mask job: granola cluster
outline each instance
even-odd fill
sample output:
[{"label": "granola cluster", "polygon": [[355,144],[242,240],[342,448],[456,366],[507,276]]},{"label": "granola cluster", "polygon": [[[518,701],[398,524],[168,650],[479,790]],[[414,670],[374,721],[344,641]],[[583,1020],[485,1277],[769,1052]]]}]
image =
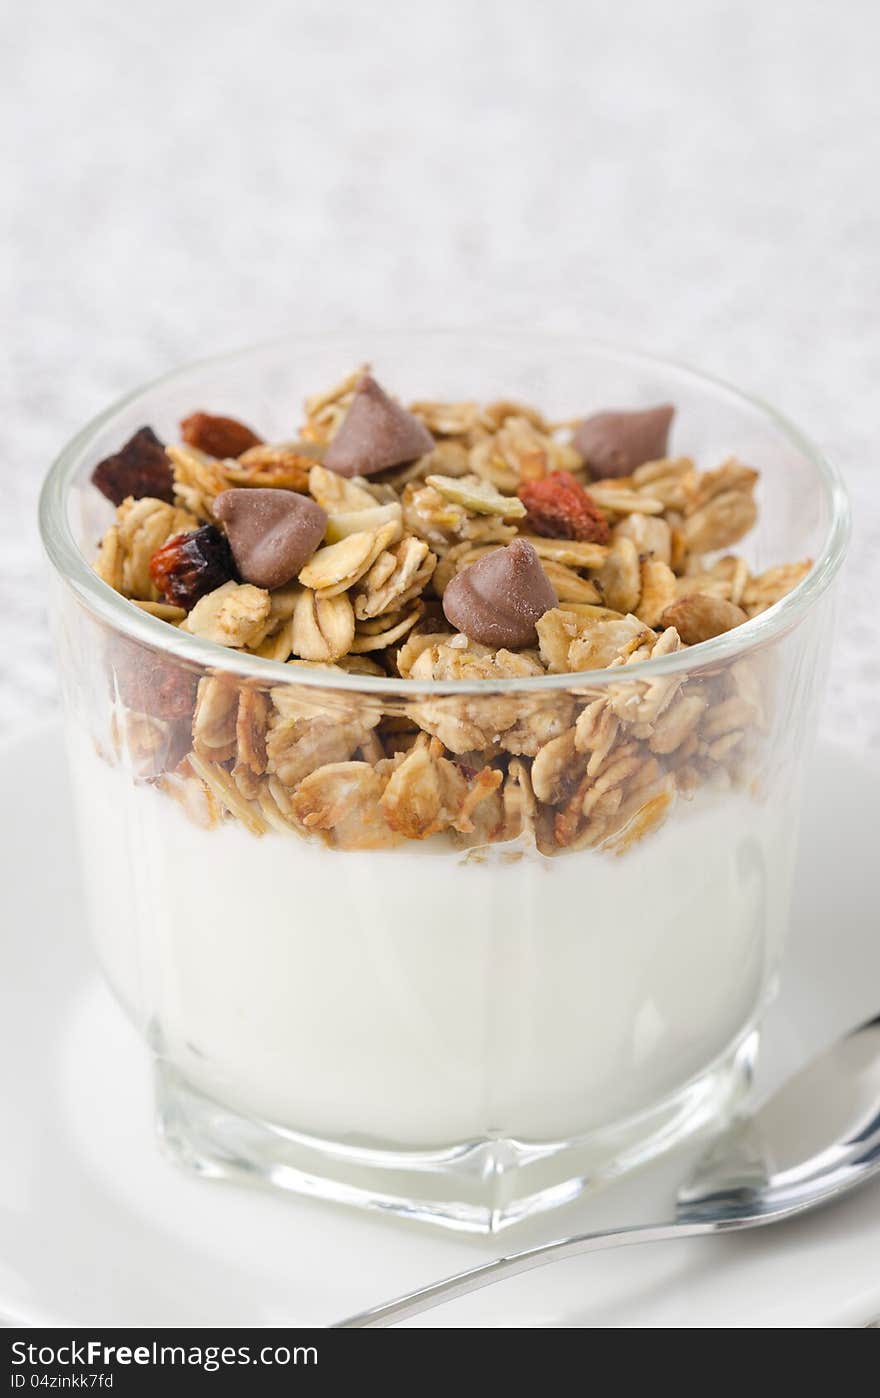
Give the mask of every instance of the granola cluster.
[{"label": "granola cluster", "polygon": [[530,844],[547,853],[590,846],[623,851],[664,819],[674,801],[707,783],[748,781],[768,725],[766,659],[744,658],[721,667],[640,680],[638,662],[691,647],[742,624],[774,604],[807,573],[810,560],[754,573],[732,549],[755,524],[757,471],[732,459],[707,472],[666,450],[672,407],[600,413],[576,423],[555,424],[526,404],[419,401],[402,408],[361,369],[330,391],[307,400],[303,427],[292,441],[267,442],[237,420],[198,411],[183,421],[181,443],[165,447],[148,427],[96,468],[92,479],[117,508],[94,565],[101,578],[135,605],[190,634],[283,664],[412,681],[505,680],[613,669],[613,683],[573,682],[569,690],[372,698],[296,685],[296,670],[273,686],[193,670],[162,652],[118,640],[111,651],[115,742],[137,775],[157,784],[205,826],[231,816],[256,835],[275,830],[319,837],[337,848],[380,848],[444,833],[479,858],[487,846],[502,844],[512,856]]}]

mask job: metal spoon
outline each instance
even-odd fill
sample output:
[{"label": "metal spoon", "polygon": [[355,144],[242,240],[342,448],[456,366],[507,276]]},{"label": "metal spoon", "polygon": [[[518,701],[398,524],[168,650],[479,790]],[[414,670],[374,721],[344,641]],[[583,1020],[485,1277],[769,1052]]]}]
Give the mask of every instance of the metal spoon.
[{"label": "metal spoon", "polygon": [[830,1202],[880,1171],[880,1015],[838,1041],[787,1082],[759,1109],[738,1119],[709,1149],[678,1193],[675,1220],[657,1225],[642,1225],[563,1238],[482,1264],[339,1322],[333,1328],[385,1327],[497,1282],[557,1260],[614,1247],[745,1229],[770,1224]]}]

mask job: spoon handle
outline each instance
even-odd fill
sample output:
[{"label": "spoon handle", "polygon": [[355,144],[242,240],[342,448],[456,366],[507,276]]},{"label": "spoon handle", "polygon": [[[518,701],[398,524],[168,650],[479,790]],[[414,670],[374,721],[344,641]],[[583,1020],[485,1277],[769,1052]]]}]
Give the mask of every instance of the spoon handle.
[{"label": "spoon handle", "polygon": [[690,1222],[671,1222],[659,1225],[639,1225],[617,1230],[575,1235],[502,1257],[466,1270],[336,1323],[330,1328],[380,1328],[408,1319],[439,1305],[516,1275],[553,1262],[595,1251],[717,1232],[720,1227],[715,1220]]}]

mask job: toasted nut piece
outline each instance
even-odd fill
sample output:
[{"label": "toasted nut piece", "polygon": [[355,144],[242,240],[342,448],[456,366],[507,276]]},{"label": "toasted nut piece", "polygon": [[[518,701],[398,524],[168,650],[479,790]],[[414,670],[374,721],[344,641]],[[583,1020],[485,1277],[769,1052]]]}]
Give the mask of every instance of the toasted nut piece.
[{"label": "toasted nut piece", "polygon": [[746,613],[742,609],[723,599],[712,597],[699,593],[692,593],[674,602],[664,610],[660,619],[662,626],[674,627],[686,645],[695,645],[737,627],[748,619]]},{"label": "toasted nut piece", "polygon": [[306,588],[297,596],[292,621],[292,647],[295,654],[305,660],[324,662],[333,662],[351,650],[355,632],[355,619],[351,602],[345,593],[330,595]]},{"label": "toasted nut piece", "polygon": [[237,458],[249,449],[262,444],[263,439],[249,427],[237,419],[198,411],[183,419],[180,425],[183,442],[216,458]]},{"label": "toasted nut piece", "polygon": [[441,475],[428,475],[425,484],[434,488],[447,500],[477,514],[489,514],[513,519],[525,517],[526,507],[518,497],[501,495],[488,481],[476,476],[468,476],[457,478]]}]

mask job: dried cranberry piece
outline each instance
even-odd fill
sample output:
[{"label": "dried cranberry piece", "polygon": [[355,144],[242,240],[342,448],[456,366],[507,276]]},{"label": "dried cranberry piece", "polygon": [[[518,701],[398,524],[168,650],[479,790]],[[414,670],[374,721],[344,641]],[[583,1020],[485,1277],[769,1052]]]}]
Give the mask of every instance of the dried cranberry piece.
[{"label": "dried cranberry piece", "polygon": [[192,414],[180,422],[184,442],[212,456],[219,458],[236,458],[249,449],[262,443],[263,439],[244,424],[234,418],[210,414],[201,411]]},{"label": "dried cranberry piece", "polygon": [[527,525],[536,533],[545,537],[577,540],[606,544],[609,538],[609,527],[605,518],[589,494],[569,472],[560,471],[538,480],[527,482],[520,486],[518,493],[528,512]]},{"label": "dried cranberry piece", "polygon": [[104,459],[94,468],[91,478],[96,487],[117,506],[130,496],[134,498],[151,497],[174,503],[173,470],[162,442],[148,425],[138,430],[118,452]]},{"label": "dried cranberry piece", "polygon": [[205,525],[193,531],[176,535],[170,539],[153,554],[149,567],[151,579],[164,599],[189,611],[202,597],[236,576],[232,553],[226,536],[214,525]]}]

